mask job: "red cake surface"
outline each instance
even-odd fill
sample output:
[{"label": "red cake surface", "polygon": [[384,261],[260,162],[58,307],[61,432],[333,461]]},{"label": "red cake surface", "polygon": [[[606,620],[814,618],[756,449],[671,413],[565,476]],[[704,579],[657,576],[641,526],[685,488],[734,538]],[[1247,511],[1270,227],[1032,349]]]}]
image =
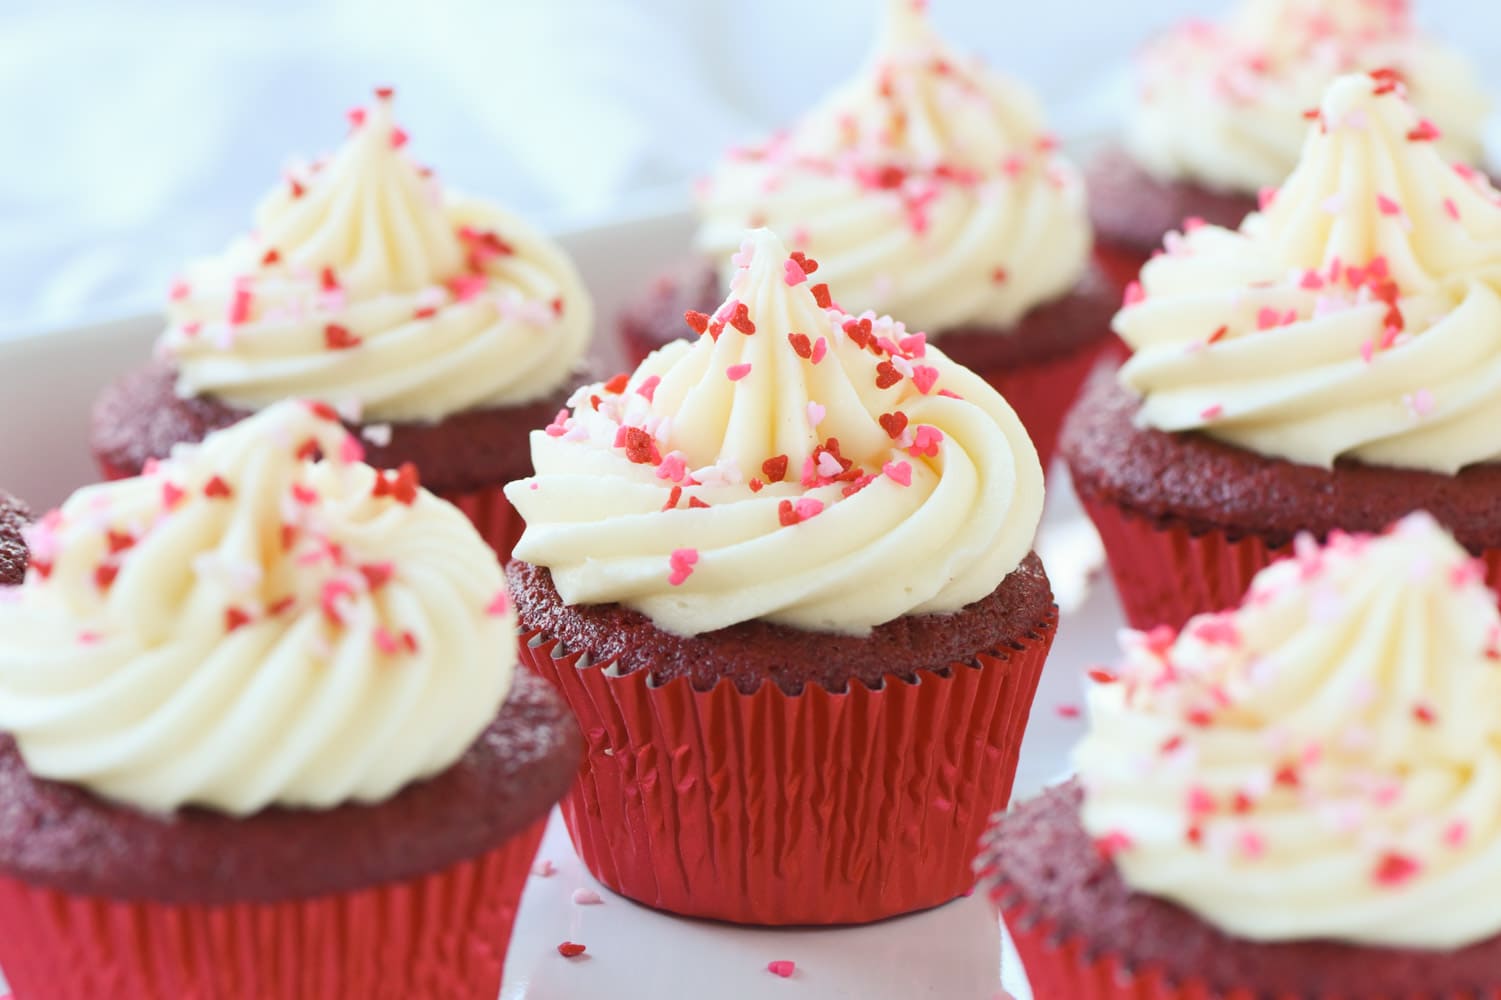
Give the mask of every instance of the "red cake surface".
[{"label": "red cake surface", "polygon": [[[977,372],[1049,360],[1105,339],[1110,335],[1110,320],[1120,304],[1116,286],[1098,269],[1092,266],[1072,293],[1032,309],[1010,330],[971,326],[947,329],[929,339],[953,360]],[[713,313],[728,295],[709,262],[694,262],[658,279],[642,297],[623,312],[619,321],[620,334],[629,356],[636,360],[672,341],[694,336],[684,321],[685,311]]]},{"label": "red cake surface", "polygon": [[[371,425],[346,424],[351,432],[360,437],[370,465],[393,469],[408,461],[417,464],[425,487],[439,493],[463,492],[522,478],[531,473],[529,433],[548,424],[565,404],[572,387],[565,387],[541,400],[516,406],[459,412],[437,423],[389,423],[389,442],[370,432]],[[241,420],[250,413],[209,397],[180,398],[174,390],[175,370],[167,364],[154,362],[116,379],[96,400],[92,418],[91,443],[96,458],[108,468],[136,475],[148,459],[164,459],[175,444],[200,442],[207,434]]]},{"label": "red cake surface", "polygon": [[1044,920],[1054,923],[1060,939],[1082,939],[1089,955],[1117,955],[1129,969],[1158,965],[1175,981],[1200,980],[1216,991],[1244,990],[1247,997],[1336,997],[1358,1000],[1398,997],[1490,996],[1501,984],[1501,936],[1456,951],[1436,952],[1360,946],[1327,941],[1260,943],[1230,937],[1173,902],[1132,891],[1081,824],[1082,791],[1073,781],[1017,807],[997,823],[977,864],[984,885],[1009,919]]},{"label": "red cake surface", "polygon": [[242,819],[196,807],[158,816],[101,799],[79,787],[32,777],[10,736],[0,737],[0,871],[26,882],[75,894],[167,903],[269,902],[330,894],[423,875],[486,853],[545,814],[570,786],[583,750],[576,724],[557,694],[544,682],[520,671],[497,718],[456,763],[435,777],[408,786],[387,801],[374,805],[348,804],[325,810],[271,808]]},{"label": "red cake surface", "polygon": [[1198,218],[1209,224],[1234,229],[1259,206],[1257,197],[1243,192],[1219,191],[1186,181],[1161,182],[1136,164],[1124,148],[1112,144],[1101,151],[1085,168],[1092,224],[1099,243],[1131,251],[1144,257],[1156,251],[1169,231],[1182,229],[1185,219]]},{"label": "red cake surface", "polygon": [[1186,525],[1193,530],[1223,530],[1233,538],[1255,535],[1274,548],[1287,543],[1303,530],[1323,539],[1332,529],[1377,533],[1404,515],[1418,509],[1430,512],[1473,552],[1501,547],[1501,464],[1473,465],[1454,475],[1341,461],[1329,469],[1266,457],[1195,432],[1171,433],[1134,426],[1140,401],[1103,367],[1090,378],[1065,424],[1060,447],[1080,496],[1102,498],[1147,518]]},{"label": "red cake surface", "polygon": [[4,491],[0,491],[0,586],[20,584],[24,578],[28,562],[27,548],[21,531],[30,520],[30,511],[24,503]]},{"label": "red cake surface", "polygon": [[952,663],[971,661],[977,653],[1005,647],[1020,648],[1019,642],[1048,627],[1054,608],[1051,590],[1040,560],[1031,553],[991,594],[952,614],[909,615],[878,626],[866,637],[814,632],[756,620],[689,637],[666,633],[642,614],[617,604],[564,605],[547,569],[514,559],[507,568],[510,586],[524,630],[540,629],[571,651],[587,651],[593,663],[616,662],[620,674],[649,669],[655,684],[686,676],[698,690],[708,690],[723,678],[748,695],[769,679],[790,695],[799,694],[810,682],[833,692],[845,691],[852,680],[874,688],[888,675],[911,681],[919,671],[946,671]]}]

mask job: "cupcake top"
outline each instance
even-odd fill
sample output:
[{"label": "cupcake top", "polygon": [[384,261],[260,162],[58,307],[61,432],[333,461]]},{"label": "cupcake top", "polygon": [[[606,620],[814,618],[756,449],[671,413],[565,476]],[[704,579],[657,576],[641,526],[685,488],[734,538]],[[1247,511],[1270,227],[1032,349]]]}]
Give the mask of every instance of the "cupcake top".
[{"label": "cupcake top", "polygon": [[1401,83],[1380,73],[1342,77],[1332,84],[1311,126],[1299,167],[1237,231],[1190,224],[1185,234],[1169,234],[1165,252],[1146,265],[1114,327],[1136,352],[1119,377],[1144,398],[1138,420],[1162,431],[1197,430],[1266,456],[1327,467],[1339,458],[1447,473],[1501,456],[1495,432],[1501,414],[1501,196],[1469,167],[1448,165],[1434,145],[1432,129],[1405,100]]},{"label": "cupcake top", "polygon": [[1340,73],[1386,69],[1410,88],[1418,105],[1433,114],[1437,142],[1446,157],[1477,164],[1483,155],[1482,130],[1490,105],[1469,65],[1457,54],[1422,35],[1413,25],[1407,0],[1244,0],[1224,22],[1189,21],[1146,47],[1138,62],[1139,90],[1128,119],[1125,139],[1134,159],[1163,181],[1185,180],[1222,191],[1254,192],[1281,182],[1296,163],[1304,135],[1298,115],[1317,104],[1327,85]]},{"label": "cupcake top", "polygon": [[1094,671],[1089,733],[1077,751],[1086,828],[1134,890],[1172,899],[1230,934],[1259,941],[1326,939],[1366,945],[1451,949],[1501,933],[1493,888],[1501,860],[1501,626],[1495,595],[1483,584],[1484,572],[1427,514],[1414,514],[1380,537],[1335,536],[1324,549],[1302,536],[1293,557],[1258,573],[1241,608],[1193,618],[1177,636],[1167,628],[1127,635],[1120,672]]},{"label": "cupcake top", "polygon": [[677,341],[648,357],[634,373],[580,389],[548,429],[532,434],[535,477],[508,485],[506,494],[527,522],[515,558],[550,568],[558,594],[569,604],[619,603],[643,613],[668,632],[688,636],[756,618],[811,630],[858,634],[903,615],[955,611],[991,593],[1028,552],[1040,517],[1044,479],[1034,448],[1008,404],[982,380],[891,318],[848,314],[832,306],[819,264],[759,229],[738,252],[728,300],[712,315],[689,313],[697,341]]},{"label": "cupcake top", "polygon": [[26,504],[0,489],[0,586],[17,584],[24,578],[28,560],[27,550],[24,540],[24,529],[31,517]]},{"label": "cupcake top", "polygon": [[592,304],[573,265],[554,243],[505,209],[442,190],[431,171],[410,159],[406,133],[393,122],[390,90],[381,89],[372,105],[350,111],[351,134],[333,156],[290,171],[257,208],[254,230],[217,256],[193,263],[170,292],[169,323],[158,349],[179,368],[179,395],[209,395],[241,408],[261,408],[281,399],[307,397],[377,421],[436,421],[461,410],[522,404],[559,389],[580,361],[592,333]]},{"label": "cupcake top", "polygon": [[379,800],[454,763],[496,714],[513,680],[515,622],[493,554],[460,511],[421,489],[413,467],[381,473],[360,462],[360,446],[325,405],[283,401],[195,446],[182,446],[141,477],[85,488],[29,529],[32,569],[21,587],[0,591],[0,729],[12,733],[31,774],[84,786],[100,795],[157,812],[195,804],[242,816],[270,805],[319,808]]},{"label": "cupcake top", "polygon": [[1008,328],[1028,310],[1068,292],[1085,272],[1092,239],[1081,177],[1057,152],[1034,99],[1026,90],[951,49],[928,22],[925,0],[888,0],[885,23],[876,50],[859,76],[836,91],[787,130],[752,148],[731,152],[702,192],[699,246],[721,264],[726,284],[736,271],[732,260],[747,227],[769,226],[794,248],[816,258],[846,308],[886,312],[936,336],[952,328]]}]

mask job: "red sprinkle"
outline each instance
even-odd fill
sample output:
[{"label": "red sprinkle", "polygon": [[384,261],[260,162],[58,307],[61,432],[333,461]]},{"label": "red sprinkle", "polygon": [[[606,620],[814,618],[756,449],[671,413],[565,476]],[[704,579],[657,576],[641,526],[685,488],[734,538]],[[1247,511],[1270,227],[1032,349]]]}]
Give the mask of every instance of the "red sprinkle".
[{"label": "red sprinkle", "polygon": [[1391,888],[1399,886],[1418,874],[1420,866],[1416,860],[1400,853],[1389,851],[1382,855],[1373,873],[1373,879],[1379,885]]},{"label": "red sprinkle", "polygon": [[392,476],[385,472],[378,472],[371,494],[377,498],[388,496],[405,505],[409,506],[415,503],[420,485],[418,471],[414,463],[408,462],[401,465]]},{"label": "red sprinkle", "polygon": [[575,958],[585,953],[586,949],[585,945],[569,941],[565,941],[557,946],[558,953],[566,958]]},{"label": "red sprinkle", "polygon": [[1441,133],[1434,123],[1425,118],[1421,120],[1418,125],[1407,133],[1407,139],[1411,142],[1428,142],[1435,141],[1441,138]]},{"label": "red sprinkle", "polygon": [[710,318],[706,313],[690,310],[685,312],[684,317],[686,324],[697,334],[701,334],[705,333],[709,326]]},{"label": "red sprinkle", "polygon": [[378,590],[388,582],[394,574],[394,565],[390,562],[383,562],[360,565],[359,571],[366,581],[368,587],[371,591]]},{"label": "red sprinkle", "polygon": [[222,477],[216,475],[208,481],[204,488],[204,496],[213,499],[219,499],[231,497],[233,493],[232,489]]},{"label": "red sprinkle", "polygon": [[784,480],[788,469],[789,459],[786,454],[781,454],[765,460],[762,466],[762,471],[768,482],[780,482]]},{"label": "red sprinkle", "polygon": [[881,426],[892,439],[899,439],[908,426],[909,419],[905,413],[900,411],[884,413],[878,418]]},{"label": "red sprinkle", "polygon": [[278,250],[273,247],[267,250],[261,259],[262,266],[270,266],[280,262],[280,256]]},{"label": "red sprinkle", "polygon": [[875,382],[876,387],[884,390],[896,385],[902,380],[902,376],[895,368],[890,361],[882,361],[877,367],[877,376]]},{"label": "red sprinkle", "polygon": [[783,978],[789,978],[795,973],[795,962],[788,960],[775,960],[768,963],[767,970],[774,975]]},{"label": "red sprinkle", "polygon": [[109,553],[113,555],[129,549],[135,544],[136,540],[134,536],[127,532],[120,532],[113,530],[109,530],[106,537]]},{"label": "red sprinkle", "polygon": [[1089,679],[1098,684],[1108,684],[1117,682],[1120,678],[1115,673],[1108,669],[1103,667],[1090,668],[1087,672]]},{"label": "red sprinkle", "polygon": [[801,358],[807,360],[812,358],[812,343],[806,334],[793,332],[788,334],[788,339],[795,353]]},{"label": "red sprinkle", "polygon": [[108,589],[112,585],[118,574],[120,567],[107,564],[101,564],[96,568],[94,576],[96,585],[102,590]]},{"label": "red sprinkle", "polygon": [[224,624],[226,633],[231,633],[243,626],[249,624],[252,620],[251,616],[244,610],[236,607],[230,607],[225,610]]},{"label": "red sprinkle", "polygon": [[748,335],[754,334],[756,330],[755,324],[751,321],[746,304],[742,302],[737,302],[728,320],[728,324],[743,334]]},{"label": "red sprinkle", "polygon": [[1094,840],[1094,848],[1104,860],[1110,861],[1117,855],[1131,846],[1131,841],[1128,835],[1121,831],[1113,831]]},{"label": "red sprinkle", "polygon": [[629,375],[624,372],[613,377],[604,383],[602,387],[606,392],[614,394],[622,394],[628,386],[629,379]]},{"label": "red sprinkle", "polygon": [[793,251],[790,255],[790,259],[798,265],[805,274],[811,274],[815,272],[819,269],[819,265],[817,261],[807,257],[803,251]]},{"label": "red sprinkle", "polygon": [[812,285],[810,289],[818,306],[825,309],[831,308],[832,300],[827,284],[822,283]]}]

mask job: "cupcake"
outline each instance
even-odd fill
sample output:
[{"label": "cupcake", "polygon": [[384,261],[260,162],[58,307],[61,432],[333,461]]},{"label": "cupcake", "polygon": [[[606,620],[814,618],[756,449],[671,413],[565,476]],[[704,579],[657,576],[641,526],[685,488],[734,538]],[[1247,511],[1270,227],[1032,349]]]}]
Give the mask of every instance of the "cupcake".
[{"label": "cupcake", "polygon": [[1398,85],[1381,73],[1343,77],[1330,86],[1298,167],[1267,207],[1234,230],[1205,225],[1169,237],[1167,253],[1148,263],[1114,326],[1135,352],[1116,378],[1102,373],[1087,386],[1066,426],[1061,448],[1084,506],[1100,531],[1127,617],[1134,626],[1172,625],[1234,602],[1255,574],[1305,529],[1321,540],[1335,529],[1374,532],[1411,510],[1428,509],[1486,564],[1492,584],[1501,581],[1501,523],[1494,514],[1501,485],[1501,446],[1493,432],[1501,411],[1501,195],[1471,169],[1445,162]]},{"label": "cupcake", "polygon": [[1118,302],[1118,291],[1089,267],[1091,239],[1081,175],[1057,150],[1031,94],[954,50],[934,31],[921,0],[889,0],[882,35],[865,69],[793,125],[759,146],[731,152],[701,190],[697,244],[703,259],[684,273],[665,279],[623,317],[621,332],[632,361],[684,334],[684,312],[710,313],[725,297],[745,228],[769,226],[797,252],[818,260],[821,270],[809,276],[827,304],[831,288],[843,309],[893,315],[926,334],[952,358],[979,374],[1006,397],[1023,421],[1046,467],[1063,413],[1104,345],[1110,343],[1106,321]]},{"label": "cupcake", "polygon": [[1123,143],[1105,147],[1089,166],[1090,211],[1097,236],[1097,258],[1124,287],[1167,234],[1193,219],[1232,229],[1297,165],[1304,134],[1302,113],[1318,106],[1323,92],[1337,75],[1381,69],[1386,80],[1408,86],[1417,105],[1432,116],[1419,126],[1449,159],[1478,165],[1483,159],[1482,131],[1490,105],[1468,63],[1457,53],[1428,38],[1415,27],[1407,0],[1242,0],[1222,22],[1188,21],[1147,45],[1136,60],[1137,90],[1127,114]]},{"label": "cupcake", "polygon": [[23,531],[30,520],[29,510],[24,503],[0,489],[0,587],[19,584],[27,573],[28,553]]},{"label": "cupcake", "polygon": [[1120,671],[1095,671],[1088,732],[1077,751],[1078,778],[1001,818],[981,860],[982,880],[1006,921],[1037,997],[1104,1000],[1240,997],[1461,1000],[1501,993],[1501,910],[1494,901],[1501,773],[1501,619],[1480,567],[1430,516],[1415,513],[1381,536],[1336,536],[1322,549],[1306,536],[1296,556],[1259,573],[1239,609],[1194,618],[1184,630],[1127,634]]},{"label": "cupcake", "polygon": [[178,443],[190,442],[285,398],[311,398],[334,406],[380,466],[417,465],[430,489],[462,509],[504,558],[521,527],[500,492],[505,482],[528,474],[526,435],[552,418],[566,401],[592,333],[592,304],[574,266],[557,246],[514,214],[483,201],[442,191],[431,171],[409,157],[406,133],[392,121],[392,92],[382,88],[371,106],[350,112],[351,132],[339,152],[288,173],[258,207],[253,230],[217,256],[192,264],[170,292],[168,326],[159,341],[156,361],[119,379],[96,401],[91,446],[107,477],[135,475]]},{"label": "cupcake", "polygon": [[1057,624],[1049,583],[1031,547],[1043,503],[1042,471],[1019,420],[987,383],[890,318],[856,317],[822,304],[805,275],[814,262],[760,229],[743,246],[727,300],[697,340],[671,342],[630,373],[577,391],[570,411],[532,439],[535,476],[506,488],[527,526],[508,570],[520,618],[523,661],[559,687],[586,733],[586,760],[562,810],[579,855],[597,879],[630,899],[674,913],[762,925],[859,923],[944,903],[970,888],[968,858],[990,812],[1007,803],[1031,701]]},{"label": "cupcake", "polygon": [[515,623],[495,556],[461,512],[421,488],[410,473],[379,472],[360,461],[360,446],[324,405],[286,401],[174,452],[145,475],[83,489],[32,528],[33,566],[23,585],[0,593],[0,964],[18,1000],[114,997],[436,997],[493,1000],[498,991],[511,924],[550,809],[573,778],[581,754],[574,722],[546,683],[515,671]]}]

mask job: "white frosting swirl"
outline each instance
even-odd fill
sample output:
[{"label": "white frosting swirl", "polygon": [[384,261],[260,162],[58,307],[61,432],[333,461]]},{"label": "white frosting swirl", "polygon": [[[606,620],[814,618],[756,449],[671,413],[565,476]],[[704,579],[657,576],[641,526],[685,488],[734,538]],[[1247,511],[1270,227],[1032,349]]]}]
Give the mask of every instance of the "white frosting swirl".
[{"label": "white frosting swirl", "polygon": [[1421,134],[1418,118],[1398,91],[1367,75],[1343,77],[1331,85],[1298,167],[1264,212],[1248,217],[1238,233],[1208,226],[1168,238],[1168,252],[1149,263],[1114,326],[1136,353],[1120,373],[1123,382],[1145,397],[1140,422],[1165,431],[1200,430],[1258,453],[1325,467],[1340,458],[1448,473],[1501,456],[1494,428],[1501,425],[1501,206],[1490,184],[1467,168],[1452,169]]},{"label": "white frosting swirl", "polygon": [[1138,62],[1139,88],[1127,122],[1126,140],[1134,159],[1163,181],[1186,180],[1219,190],[1251,193],[1278,184],[1296,164],[1304,133],[1299,114],[1316,105],[1328,84],[1339,74],[1387,67],[1399,71],[1418,106],[1433,116],[1446,157],[1477,164],[1483,155],[1483,126],[1491,106],[1469,64],[1455,52],[1423,36],[1413,27],[1406,0],[1244,0],[1224,24],[1191,20],[1148,46]]},{"label": "white frosting swirl", "polygon": [[389,93],[383,92],[370,108],[353,111],[354,128],[334,157],[292,174],[258,206],[255,230],[216,257],[196,262],[174,289],[160,350],[179,366],[179,394],[215,396],[239,407],[261,408],[283,398],[313,398],[358,410],[365,418],[383,421],[435,421],[465,409],[522,404],[558,390],[580,362],[593,330],[593,305],[574,266],[556,244],[510,212],[476,199],[444,194],[430,174],[405,152],[405,134],[392,122]]},{"label": "white frosting swirl", "polygon": [[506,494],[527,522],[514,556],[549,568],[561,597],[569,604],[619,602],[641,611],[667,632],[694,634],[757,618],[812,630],[858,633],[905,614],[955,611],[991,593],[1029,551],[1042,507],[1043,478],[1035,451],[1011,408],[992,388],[890,319],[821,308],[800,264],[768,230],[748,239],[727,300],[696,342],[677,342],[648,357],[630,377],[583,388],[551,427],[531,438],[536,477],[508,485]]},{"label": "white frosting swirl", "polygon": [[1085,271],[1092,239],[1081,178],[1072,164],[1056,154],[1033,96],[1021,87],[956,53],[937,35],[924,12],[925,0],[891,0],[881,41],[863,73],[824,100],[790,130],[755,148],[732,153],[720,166],[702,194],[699,246],[722,263],[726,282],[735,271],[731,260],[747,227],[770,227],[794,247],[818,259],[846,309],[886,312],[935,337],[958,327],[1008,328],[1029,310],[1071,290]]},{"label": "white frosting swirl", "polygon": [[1239,610],[1194,618],[1176,638],[1168,631],[1129,634],[1118,680],[1096,685],[1090,694],[1090,730],[1076,754],[1085,793],[1083,821],[1134,890],[1173,899],[1232,935],[1260,941],[1327,939],[1370,945],[1451,950],[1501,933],[1494,891],[1501,869],[1501,620],[1483,571],[1427,514],[1417,514],[1380,537],[1337,536],[1322,550],[1305,536],[1296,556],[1260,572]]},{"label": "white frosting swirl", "polygon": [[[13,734],[29,770],[37,776],[80,784],[106,797],[165,812],[191,803],[242,816],[270,805],[323,808],[347,802],[375,802],[454,763],[494,717],[512,684],[515,623],[494,556],[461,512],[418,487],[413,470],[381,474],[358,461],[359,447],[327,410],[321,417],[310,404],[283,402],[172,456],[141,477],[82,489],[31,531],[35,567],[24,584],[0,600],[0,728]],[[306,458],[314,448],[331,458],[315,463]]]}]

